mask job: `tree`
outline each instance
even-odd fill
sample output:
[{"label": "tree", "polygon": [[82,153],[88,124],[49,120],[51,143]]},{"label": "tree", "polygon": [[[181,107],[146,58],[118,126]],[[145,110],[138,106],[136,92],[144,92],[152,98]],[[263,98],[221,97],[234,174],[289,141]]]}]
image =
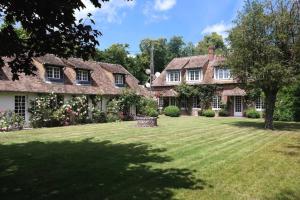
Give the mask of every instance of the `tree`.
[{"label": "tree", "polygon": [[150,57],[151,47],[153,44],[154,50],[154,59],[155,73],[156,71],[160,72],[164,69],[166,64],[169,62],[168,55],[168,50],[167,39],[163,38],[159,38],[161,39],[153,40],[149,39],[145,39],[140,42],[140,49],[142,53],[143,54],[149,58],[148,61],[149,59],[148,69],[150,65]]},{"label": "tree", "polygon": [[276,99],[278,91],[285,85],[292,83],[299,72],[300,66],[299,61],[296,60],[295,46],[297,38],[299,38],[299,28],[300,20],[298,15],[299,11],[292,0],[265,0],[261,1],[255,0],[248,0],[245,5],[243,12],[240,13],[235,21],[235,27],[229,32],[229,45],[231,48],[228,57],[228,65],[232,67],[232,71],[235,76],[245,84],[252,84],[258,88],[261,88],[265,95],[266,110],[265,113],[265,128],[269,129],[273,129],[273,117]]},{"label": "tree", "polygon": [[196,48],[196,52],[201,55],[209,53],[208,52],[208,48],[212,46],[214,46],[216,50],[216,53],[219,54],[223,53],[225,49],[225,45],[223,39],[223,37],[215,32],[212,33],[208,35],[204,36],[203,40],[199,42]]},{"label": "tree", "polygon": [[[95,22],[90,18],[92,14],[88,14],[88,25],[81,18],[77,23],[75,16],[75,10],[80,10],[86,7],[82,0],[30,0],[25,1],[11,0],[0,0],[0,17],[3,21],[5,25],[0,30],[0,59],[0,67],[4,65],[2,57],[6,56],[15,58],[9,64],[13,74],[13,79],[18,79],[18,74],[23,72],[27,75],[34,73],[35,68],[31,62],[33,57],[45,55],[47,53],[53,53],[60,57],[66,58],[74,55],[86,59],[95,54],[95,47],[99,44],[96,38],[102,34],[98,30],[93,29],[91,25]],[[102,3],[109,0],[90,0],[95,7],[100,8]],[[28,37],[20,37],[16,30],[21,26]]]},{"label": "tree", "polygon": [[196,49],[193,43],[191,42],[190,42],[183,48],[182,55],[183,56],[192,56],[196,55]]},{"label": "tree", "polygon": [[173,36],[170,40],[167,45],[168,49],[169,56],[169,60],[171,60],[176,57],[181,57],[183,55],[184,45],[185,47],[185,42],[183,41],[183,37],[181,36]]},{"label": "tree", "polygon": [[127,49],[129,48],[129,45],[127,44],[112,44],[109,48],[105,49],[103,53],[103,58],[101,61],[114,64],[119,64],[127,68],[128,64],[128,57],[129,53]]}]

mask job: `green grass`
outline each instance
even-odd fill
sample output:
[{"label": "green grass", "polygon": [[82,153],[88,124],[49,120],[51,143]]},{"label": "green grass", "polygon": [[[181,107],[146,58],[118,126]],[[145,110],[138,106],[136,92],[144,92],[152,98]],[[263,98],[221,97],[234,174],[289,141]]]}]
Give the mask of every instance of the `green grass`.
[{"label": "green grass", "polygon": [[159,128],[135,128],[135,122],[130,122],[38,129],[16,132],[0,133],[0,200],[9,199],[120,199],[206,199],[268,199],[272,200],[295,199],[300,199],[300,123],[276,123],[277,131],[265,131],[261,120],[255,120],[231,118],[218,118],[214,119],[198,117],[185,117],[177,118],[159,117]]}]

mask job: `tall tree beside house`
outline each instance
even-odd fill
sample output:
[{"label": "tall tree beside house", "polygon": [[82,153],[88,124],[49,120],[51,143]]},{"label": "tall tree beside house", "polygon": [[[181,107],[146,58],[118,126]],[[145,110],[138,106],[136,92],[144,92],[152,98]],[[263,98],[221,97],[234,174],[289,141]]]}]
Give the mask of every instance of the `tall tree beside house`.
[{"label": "tall tree beside house", "polygon": [[244,84],[252,84],[262,89],[265,95],[265,102],[266,106],[265,115],[265,128],[269,129],[273,129],[273,117],[276,99],[278,91],[285,85],[292,83],[296,79],[296,75],[300,72],[300,63],[296,59],[295,46],[295,42],[299,36],[299,26],[300,22],[298,13],[299,12],[294,5],[295,1],[289,0],[247,0],[244,8],[235,21],[235,26],[230,32],[229,37],[230,53],[228,56],[228,63],[232,68],[232,73],[241,80]]},{"label": "tall tree beside house", "polygon": [[[99,43],[97,37],[101,35],[99,31],[92,28],[91,24],[95,22],[90,18],[92,14],[88,14],[87,20],[80,19],[78,22],[75,16],[75,11],[85,9],[84,0],[32,0],[28,1],[6,0],[0,0],[0,17],[5,25],[0,30],[0,44],[6,44],[0,46],[0,68],[3,64],[2,56],[14,57],[13,61],[9,63],[14,79],[18,79],[18,74],[23,72],[28,75],[34,73],[35,69],[31,62],[32,57],[44,55],[47,53],[52,53],[60,57],[66,58],[72,56],[80,57],[86,59],[95,54],[95,48]],[[18,37],[16,30],[20,25],[29,37]],[[96,8],[100,8],[102,3],[110,0],[89,0]]]},{"label": "tall tree beside house", "polygon": [[203,40],[200,41],[197,45],[195,50],[197,54],[202,55],[207,54],[208,52],[209,47],[214,46],[215,48],[215,52],[216,54],[220,54],[224,53],[226,47],[225,46],[223,39],[223,37],[215,32],[212,33],[208,35],[204,36]]},{"label": "tall tree beside house", "polygon": [[183,54],[184,49],[185,45],[185,41],[184,43],[183,38],[182,36],[173,36],[169,41],[167,45],[168,49],[169,56],[169,60],[171,60],[176,57],[181,57]]}]

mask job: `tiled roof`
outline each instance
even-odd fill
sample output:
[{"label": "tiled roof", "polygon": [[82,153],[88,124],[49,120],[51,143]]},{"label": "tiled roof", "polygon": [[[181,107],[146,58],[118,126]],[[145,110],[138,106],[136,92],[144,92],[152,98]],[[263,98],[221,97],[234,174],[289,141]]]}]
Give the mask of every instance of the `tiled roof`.
[{"label": "tiled roof", "polygon": [[[88,67],[91,71],[91,85],[80,85],[76,84],[76,71],[74,70],[74,66],[70,66],[70,62],[65,62],[61,59],[52,56],[46,56],[42,58],[35,58],[33,62],[37,68],[36,76],[26,76],[23,74],[20,75],[19,80],[13,81],[12,76],[11,70],[6,63],[11,59],[7,58],[3,58],[6,64],[2,68],[0,71],[1,75],[0,86],[0,92],[19,92],[42,93],[47,93],[52,92],[56,93],[73,94],[92,94],[115,95],[121,94],[123,88],[115,87],[114,78],[113,74],[107,69],[108,65],[104,67],[99,63],[92,61],[80,61],[84,63],[84,67]],[[46,83],[44,76],[44,68],[43,64],[50,64],[64,66],[64,83]],[[138,93],[136,94],[147,95],[147,90],[139,86],[137,79],[128,72],[125,79],[127,86]],[[71,59],[74,61],[78,61],[77,59]],[[119,66],[119,70],[124,67]]]},{"label": "tiled roof", "polygon": [[91,70],[93,69],[89,66],[88,62],[85,61],[79,58],[70,58],[66,60],[64,59],[65,64],[68,64],[76,69],[80,69]]},{"label": "tiled roof", "polygon": [[184,68],[186,69],[195,68],[200,68],[204,67],[204,66],[208,61],[209,63],[209,59],[207,55],[201,55],[199,56],[193,56],[189,58],[189,62],[187,64]]}]

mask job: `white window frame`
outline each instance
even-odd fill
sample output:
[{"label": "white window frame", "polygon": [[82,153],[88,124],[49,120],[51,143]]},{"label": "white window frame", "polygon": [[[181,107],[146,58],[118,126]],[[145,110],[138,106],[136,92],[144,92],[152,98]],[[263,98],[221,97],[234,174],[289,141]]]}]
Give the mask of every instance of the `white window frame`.
[{"label": "white window frame", "polygon": [[[187,70],[187,74],[186,78],[187,82],[198,82],[202,81],[203,77],[202,73],[202,69],[194,69],[190,70]],[[198,75],[198,79],[196,79],[197,73]]]},{"label": "white window frame", "polygon": [[221,96],[216,96],[218,95],[214,96],[213,95],[212,104],[212,110],[221,110],[221,105],[222,101]]},{"label": "white window frame", "polygon": [[[219,80],[229,80],[231,79],[231,75],[230,68],[224,67],[215,67],[214,70],[214,79]],[[226,78],[225,76],[226,74]]]},{"label": "white window frame", "polygon": [[77,81],[89,81],[89,72],[86,70],[77,70],[77,77],[76,75]]},{"label": "white window frame", "polygon": [[168,71],[167,73],[166,82],[171,83],[177,83],[181,81],[181,75],[180,71],[176,71],[178,70],[174,71]]},{"label": "white window frame", "polygon": [[46,69],[47,78],[50,79],[57,79],[57,80],[61,79],[61,71],[60,67],[52,66],[47,66]]},{"label": "white window frame", "polygon": [[15,113],[21,116],[25,119],[26,115],[26,96],[20,95],[19,95],[15,96],[14,104],[15,102],[14,111]]},{"label": "white window frame", "polygon": [[115,74],[115,84],[118,85],[124,85],[124,75],[122,74]]},{"label": "white window frame", "polygon": [[263,98],[261,97],[260,97],[256,99],[255,103],[255,107],[256,111],[264,111],[265,109],[265,103]]}]

